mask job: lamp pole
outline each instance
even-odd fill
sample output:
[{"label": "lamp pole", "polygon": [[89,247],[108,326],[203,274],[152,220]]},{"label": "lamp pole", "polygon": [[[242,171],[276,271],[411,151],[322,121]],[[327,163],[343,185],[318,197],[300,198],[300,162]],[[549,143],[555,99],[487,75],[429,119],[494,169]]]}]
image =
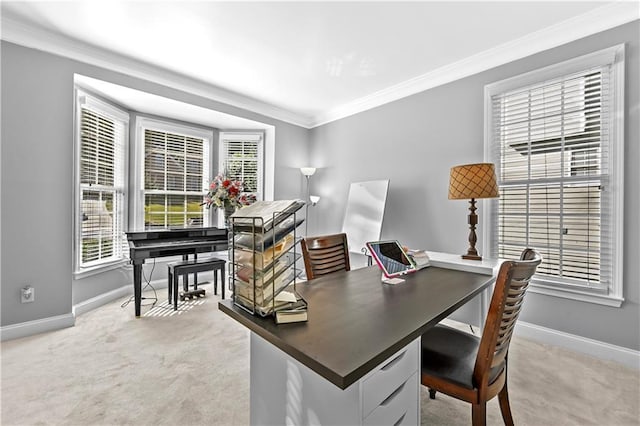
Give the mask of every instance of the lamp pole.
[{"label": "lamp pole", "polygon": [[310,184],[309,186],[310,175],[305,175],[306,179],[306,187],[307,191],[305,203],[305,237],[308,236],[308,228],[309,214],[310,192]]},{"label": "lamp pole", "polygon": [[303,167],[299,169],[304,176],[305,176],[306,180],[306,189],[305,212],[305,238],[308,234],[308,225],[309,213],[310,191],[310,178],[316,171],[316,167]]}]

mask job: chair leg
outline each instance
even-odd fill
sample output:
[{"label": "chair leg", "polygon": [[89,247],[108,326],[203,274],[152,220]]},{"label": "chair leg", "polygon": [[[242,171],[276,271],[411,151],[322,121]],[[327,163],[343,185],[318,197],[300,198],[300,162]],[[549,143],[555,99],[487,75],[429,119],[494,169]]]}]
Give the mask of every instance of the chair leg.
[{"label": "chair leg", "polygon": [[436,399],[436,393],[437,391],[433,389],[429,388],[428,391],[429,391],[429,395],[430,399]]},{"label": "chair leg", "polygon": [[503,420],[506,426],[513,426],[514,424],[511,411],[509,402],[507,384],[505,380],[505,383],[498,395],[499,403]]},{"label": "chair leg", "polygon": [[217,295],[218,287],[218,275],[217,271],[214,266],[213,272],[214,280],[214,295]]},{"label": "chair leg", "polygon": [[472,404],[472,426],[486,426],[486,402],[478,404]]}]

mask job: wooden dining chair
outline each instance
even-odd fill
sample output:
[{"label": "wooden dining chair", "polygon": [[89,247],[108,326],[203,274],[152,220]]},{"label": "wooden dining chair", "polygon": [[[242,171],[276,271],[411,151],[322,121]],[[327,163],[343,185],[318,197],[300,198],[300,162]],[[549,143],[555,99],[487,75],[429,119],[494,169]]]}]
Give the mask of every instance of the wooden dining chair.
[{"label": "wooden dining chair", "polygon": [[306,275],[308,280],[331,273],[339,271],[350,271],[350,265],[347,241],[347,236],[344,232],[340,234],[330,235],[303,238],[301,243],[305,266]]},{"label": "wooden dining chair", "polygon": [[481,339],[469,333],[441,325],[437,325],[422,335],[422,352],[421,383],[429,389],[430,398],[435,400],[436,390],[472,404],[472,425],[486,425],[486,402],[498,395],[502,417],[506,425],[514,425],[508,397],[507,382],[507,357],[510,342],[529,282],[542,259],[539,253],[532,249],[524,249],[519,261],[504,261],[499,270]]}]

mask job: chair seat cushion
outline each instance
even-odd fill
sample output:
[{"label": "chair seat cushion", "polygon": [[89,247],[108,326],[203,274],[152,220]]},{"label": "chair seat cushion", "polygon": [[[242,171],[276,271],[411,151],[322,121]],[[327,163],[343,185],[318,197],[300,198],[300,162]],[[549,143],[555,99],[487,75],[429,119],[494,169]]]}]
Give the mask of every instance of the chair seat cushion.
[{"label": "chair seat cushion", "polygon": [[422,336],[422,373],[444,379],[466,388],[474,389],[473,374],[477,352],[480,342],[479,338],[466,332],[442,325],[438,325],[425,332]]}]

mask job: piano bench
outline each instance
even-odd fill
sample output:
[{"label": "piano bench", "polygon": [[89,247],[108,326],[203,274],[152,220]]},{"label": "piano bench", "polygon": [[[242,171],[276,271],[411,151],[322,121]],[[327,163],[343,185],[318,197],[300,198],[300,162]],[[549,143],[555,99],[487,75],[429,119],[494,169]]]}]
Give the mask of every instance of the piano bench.
[{"label": "piano bench", "polygon": [[[186,287],[188,273],[189,274],[213,270],[214,274],[214,294],[217,295],[218,279],[218,275],[217,271],[220,271],[221,281],[222,299],[225,299],[225,268],[226,262],[225,260],[212,257],[205,258],[176,262],[168,263],[168,302],[173,304],[175,310],[177,311],[179,278],[182,274],[185,287]],[[198,290],[196,283],[194,293],[200,294],[204,294],[204,290]],[[188,289],[184,288],[186,294]]]}]

